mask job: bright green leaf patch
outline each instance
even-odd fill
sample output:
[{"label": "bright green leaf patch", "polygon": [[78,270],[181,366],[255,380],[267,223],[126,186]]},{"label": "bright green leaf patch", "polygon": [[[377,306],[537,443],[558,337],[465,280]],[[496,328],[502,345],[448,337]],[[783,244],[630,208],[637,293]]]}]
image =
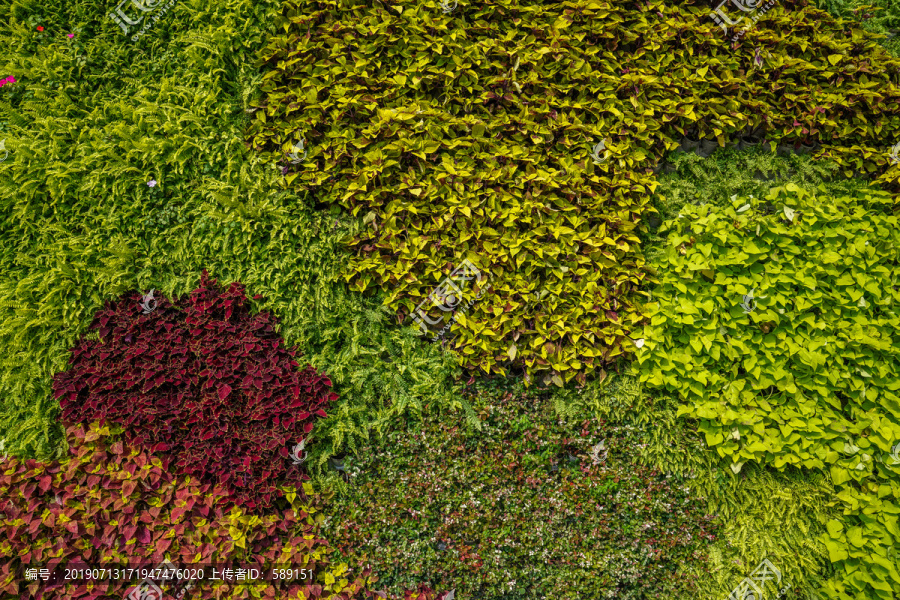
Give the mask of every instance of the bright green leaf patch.
[{"label": "bright green leaf patch", "polygon": [[834,590],[865,591],[873,598],[891,598],[883,583],[897,574],[896,567],[877,566],[900,549],[900,536],[896,535],[900,465],[892,465],[891,451],[900,441],[900,321],[900,231],[893,197],[877,191],[839,197],[811,194],[791,185],[773,189],[765,199],[734,198],[732,207],[684,206],[681,216],[665,224],[660,233],[667,234],[666,251],[654,264],[662,281],[647,308],[651,319],[643,334],[647,346],[637,357],[642,380],[677,396],[683,403],[678,413],[696,419],[709,444],[732,464],[754,461],[781,469],[789,465],[830,471],[846,507],[852,533],[832,534],[826,544],[833,560],[841,561],[848,573],[858,568],[870,574],[829,584]]}]

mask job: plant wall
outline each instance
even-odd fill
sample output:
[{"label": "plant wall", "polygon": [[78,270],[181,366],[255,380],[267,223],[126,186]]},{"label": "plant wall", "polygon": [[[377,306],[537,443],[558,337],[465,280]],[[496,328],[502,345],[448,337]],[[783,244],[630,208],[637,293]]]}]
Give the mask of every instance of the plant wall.
[{"label": "plant wall", "polygon": [[366,589],[367,573],[350,573],[347,564],[339,561],[325,540],[315,534],[316,505],[301,505],[294,490],[285,488],[284,509],[262,516],[250,515],[238,507],[222,508],[229,492],[218,486],[172,475],[170,462],[127,445],[107,427],[74,425],[67,430],[72,451],[68,458],[48,463],[13,458],[0,462],[0,531],[4,532],[0,544],[0,591],[5,597],[66,598],[123,597],[134,584],[108,579],[104,582],[25,581],[24,568],[80,563],[95,567],[105,563],[152,568],[166,560],[177,566],[231,564],[271,568],[274,564],[314,570],[316,580],[308,582],[254,584],[198,582],[189,598],[375,598],[374,593]]},{"label": "plant wall", "polygon": [[541,599],[686,597],[697,591],[697,576],[704,573],[707,549],[715,539],[719,525],[704,510],[705,502],[689,493],[684,479],[633,463],[633,448],[643,440],[642,428],[592,418],[565,423],[557,418],[550,402],[518,393],[480,392],[473,401],[485,425],[481,433],[466,435],[460,421],[431,412],[422,426],[397,423],[387,435],[343,460],[353,485],[326,508],[325,534],[354,564],[369,565],[389,591],[424,583],[440,588],[452,588],[465,598]]},{"label": "plant wall", "polygon": [[[852,170],[883,175],[885,183],[896,182],[900,168],[890,165],[887,151],[900,127],[900,65],[862,33],[803,3],[775,7],[734,44],[711,19],[705,2],[602,2],[587,0],[569,4],[504,2],[460,6],[443,12],[434,1],[413,6],[354,2],[287,2],[280,33],[263,53],[262,99],[254,105],[251,145],[283,161],[286,186],[315,193],[320,203],[343,206],[366,222],[368,229],[353,241],[356,254],[346,276],[356,289],[384,290],[386,303],[403,322],[465,258],[490,277],[488,293],[472,303],[474,290],[462,290],[469,310],[460,311],[446,343],[460,353],[464,366],[492,373],[525,373],[546,383],[580,380],[637,349],[631,340],[645,319],[639,287],[649,282],[640,248],[639,228],[653,212],[646,199],[658,183],[650,170],[685,138],[721,146],[740,135],[773,149],[816,149]],[[432,322],[446,316],[457,299],[444,288],[426,315]]]},{"label": "plant wall", "polygon": [[900,547],[900,531],[897,527],[900,462],[895,460],[900,436],[900,341],[897,337],[900,259],[895,197],[874,190],[844,197],[818,196],[791,185],[774,189],[764,198],[735,198],[732,207],[684,207],[681,216],[665,225],[666,251],[654,264],[662,280],[649,307],[650,324],[644,330],[645,345],[637,358],[643,380],[681,399],[679,413],[697,420],[708,444],[729,461],[736,474],[750,461],[780,469],[791,466],[827,470],[838,487],[845,518],[829,523],[825,546],[840,575],[825,586],[831,598],[893,598],[900,582],[895,558]]},{"label": "plant wall", "polygon": [[83,338],[73,350],[69,370],[56,374],[53,393],[60,398],[63,422],[113,422],[124,426],[128,441],[152,451],[164,451],[178,458],[173,465],[179,473],[190,474],[205,482],[220,483],[231,492],[233,500],[250,507],[270,505],[279,484],[290,483],[296,486],[306,477],[293,463],[306,457],[289,460],[290,450],[310,436],[314,419],[327,417],[324,409],[337,399],[329,380],[308,365],[300,370],[294,350],[286,348],[274,329],[275,321],[269,313],[251,314],[242,286],[234,282],[224,290],[204,272],[200,286],[185,300],[173,302],[162,296],[136,294],[106,306],[97,314],[92,325],[98,339]]},{"label": "plant wall", "polygon": [[110,5],[82,0],[50,0],[38,3],[0,3],[6,74],[16,79],[0,88],[0,136],[10,154],[0,164],[0,346],[0,438],[9,454],[46,459],[65,455],[65,440],[52,387],[54,375],[66,369],[74,347],[107,302],[155,289],[158,297],[179,298],[197,288],[203,269],[226,284],[240,280],[259,300],[248,299],[254,311],[265,310],[278,317],[277,333],[319,372],[327,372],[339,397],[316,426],[307,467],[312,472],[325,472],[327,457],[361,442],[395,415],[418,411],[428,402],[463,411],[466,407],[454,390],[455,359],[393,327],[378,300],[347,290],[342,278],[347,252],[341,241],[357,229],[344,215],[315,210],[315,197],[279,189],[280,171],[244,146],[248,104],[259,80],[252,59],[274,28],[280,1],[176,3],[138,43],[132,43],[109,17]]}]

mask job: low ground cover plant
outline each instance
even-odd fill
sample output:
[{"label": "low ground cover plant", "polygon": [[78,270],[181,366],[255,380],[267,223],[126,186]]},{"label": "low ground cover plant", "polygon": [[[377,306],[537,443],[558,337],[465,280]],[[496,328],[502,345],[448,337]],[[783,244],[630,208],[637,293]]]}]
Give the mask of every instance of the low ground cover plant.
[{"label": "low ground cover plant", "polygon": [[898,494],[900,490],[900,461],[893,460],[900,445],[900,348],[898,306],[900,302],[900,241],[895,197],[872,189],[845,196],[816,195],[791,184],[773,190],[763,198],[734,198],[731,206],[682,207],[682,215],[663,226],[667,250],[654,262],[662,277],[649,310],[651,321],[644,331],[645,345],[638,358],[643,381],[680,399],[679,414],[695,419],[708,444],[729,461],[735,474],[749,461],[781,469],[788,466],[826,470],[838,488],[845,518],[831,522],[823,541],[839,573],[823,590],[832,597],[891,599],[900,582],[895,556],[900,546]]},{"label": "low ground cover plant", "polygon": [[[281,509],[262,516],[249,514],[238,507],[224,509],[228,489],[172,474],[170,460],[123,443],[119,430],[94,424],[90,427],[75,425],[66,430],[71,454],[62,460],[43,463],[30,459],[9,458],[0,462],[0,596],[57,599],[123,598],[134,584],[108,578],[102,584],[85,580],[76,582],[25,580],[24,569],[78,563],[91,566],[110,564],[152,568],[165,560],[180,568],[197,565],[230,564],[263,569],[278,565],[310,569],[316,574],[313,582],[255,584],[252,598],[375,598],[366,588],[366,573],[352,573],[315,530],[316,502],[311,492],[302,504],[294,490],[286,487]],[[249,586],[226,582],[215,584],[209,581],[197,584],[186,597],[199,599],[250,598]]]},{"label": "low ground cover plant", "polygon": [[717,524],[703,511],[704,501],[686,494],[683,483],[658,471],[634,465],[630,459],[632,445],[639,439],[634,427],[587,419],[568,426],[559,421],[548,401],[513,393],[484,395],[473,400],[485,425],[481,433],[469,436],[458,421],[431,414],[420,425],[394,427],[389,434],[343,459],[350,477],[347,495],[332,499],[323,531],[356,564],[370,565],[388,590],[423,583],[454,589],[468,598],[542,599],[678,597],[694,585],[693,578],[681,577],[678,568],[687,562],[702,569],[705,548],[715,539]]},{"label": "low ground cover plant", "polygon": [[171,453],[177,473],[190,474],[202,481],[221,484],[231,492],[232,499],[249,507],[269,506],[281,483],[297,484],[308,478],[297,464],[304,456],[289,457],[293,448],[311,435],[314,419],[328,416],[324,409],[337,399],[329,379],[308,365],[302,369],[295,359],[296,350],[287,348],[275,330],[276,320],[268,311],[252,314],[242,285],[233,282],[226,290],[204,272],[199,286],[189,297],[172,301],[160,295],[153,298],[136,293],[106,305],[96,316],[92,327],[98,337],[84,336],[72,351],[69,369],[55,375],[53,388],[62,408],[61,419],[66,423],[113,422],[124,426],[127,441],[152,451]]}]

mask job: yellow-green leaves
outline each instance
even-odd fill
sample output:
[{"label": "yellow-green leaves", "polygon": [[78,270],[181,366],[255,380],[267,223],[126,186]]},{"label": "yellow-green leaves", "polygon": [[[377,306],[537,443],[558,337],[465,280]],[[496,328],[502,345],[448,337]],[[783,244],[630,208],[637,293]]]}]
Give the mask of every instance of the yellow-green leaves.
[{"label": "yellow-green leaves", "polygon": [[[846,534],[833,524],[824,542],[832,559],[865,598],[890,598],[881,592],[897,570],[881,571],[877,565],[900,550],[900,535],[891,532],[896,526],[896,507],[881,500],[882,488],[900,490],[900,469],[891,468],[890,444],[900,442],[900,337],[900,317],[894,308],[900,304],[895,275],[900,271],[900,230],[891,194],[875,192],[843,197],[815,196],[794,185],[773,189],[765,199],[733,198],[731,208],[684,207],[684,217],[666,224],[667,251],[654,265],[660,276],[645,336],[654,343],[637,356],[637,366],[646,384],[665,389],[682,401],[677,414],[696,419],[707,443],[729,460],[730,470],[737,476],[749,460],[783,470],[787,465],[829,473],[846,507]],[[693,264],[704,263],[716,278],[693,276]],[[870,555],[864,558],[855,550],[865,547]],[[865,577],[849,578],[847,574],[857,571]]]}]

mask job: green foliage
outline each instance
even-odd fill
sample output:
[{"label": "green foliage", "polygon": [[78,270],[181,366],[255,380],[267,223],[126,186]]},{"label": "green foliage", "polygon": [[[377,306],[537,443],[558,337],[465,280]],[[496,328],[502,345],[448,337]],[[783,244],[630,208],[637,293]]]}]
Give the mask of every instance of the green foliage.
[{"label": "green foliage", "polygon": [[[6,74],[19,80],[0,89],[0,134],[11,154],[0,165],[0,434],[10,454],[61,458],[65,445],[48,384],[101,304],[130,290],[155,288],[172,297],[192,290],[204,268],[224,282],[241,281],[279,318],[285,343],[300,345],[308,362],[330,374],[342,399],[316,431],[309,463],[322,484],[338,476],[325,467],[332,454],[372,447],[371,430],[389,431],[427,407],[448,423],[477,424],[477,415],[455,384],[458,360],[395,326],[465,256],[491,275],[493,287],[458,324],[451,342],[465,364],[493,371],[570,380],[593,371],[597,380],[583,390],[561,390],[543,405],[541,420],[555,410],[572,425],[589,409],[638,427],[640,463],[683,475],[694,496],[705,495],[723,523],[723,536],[709,548],[711,575],[701,563],[685,563],[684,573],[698,582],[699,597],[723,598],[765,554],[806,592],[827,579],[830,550],[848,598],[861,598],[894,557],[883,552],[894,535],[895,487],[885,487],[881,469],[861,483],[841,483],[841,504],[829,507],[834,487],[819,471],[788,466],[777,472],[746,463],[736,475],[719,464],[673,400],[657,388],[645,398],[636,382],[614,372],[616,357],[629,354],[627,315],[638,316],[636,283],[647,281],[637,235],[652,214],[650,194],[658,184],[648,171],[683,135],[723,137],[766,120],[773,141],[818,137],[826,146],[816,160],[749,154],[704,161],[679,156],[677,177],[662,177],[658,209],[668,219],[690,204],[722,204],[731,195],[764,197],[768,183],[751,181],[756,167],[807,187],[829,178],[831,157],[844,175],[864,173],[896,186],[900,167],[888,166],[887,151],[900,127],[896,84],[898,67],[861,32],[835,25],[813,8],[776,7],[734,48],[724,43],[701,3],[615,3],[461,5],[448,17],[434,4],[394,7],[325,3],[282,6],[276,1],[178,2],[136,45],[106,16],[113,5],[75,0],[18,0],[0,5]],[[251,119],[250,146],[269,149],[278,161],[300,136],[310,152],[306,162],[283,173],[244,146]],[[633,305],[617,311],[621,327],[593,311],[597,299],[606,310],[613,300]],[[603,138],[611,151],[605,164],[593,165],[589,151]],[[347,275],[359,289],[385,289],[386,298],[368,297],[344,289]],[[257,51],[269,44],[265,75],[252,67]],[[492,379],[497,389],[521,388],[521,380]]]},{"label": "green foliage", "polygon": [[832,15],[838,18],[858,21],[866,32],[887,36],[879,42],[895,57],[900,56],[900,39],[898,35],[900,31],[900,4],[893,0],[815,0],[815,4],[820,8],[827,11]]},{"label": "green foliage", "polygon": [[[179,2],[135,46],[106,15],[109,6],[83,2],[46,2],[25,11],[22,4],[0,6],[0,23],[10,23],[5,54],[17,83],[0,88],[0,96],[22,116],[22,124],[6,121],[9,158],[0,164],[0,342],[5,350],[0,370],[0,436],[11,454],[47,458],[60,455],[65,446],[49,384],[54,373],[65,369],[69,351],[103,303],[130,290],[154,288],[173,298],[196,288],[203,268],[225,284],[238,280],[266,299],[253,308],[269,310],[279,318],[285,344],[297,345],[317,370],[328,370],[341,399],[315,431],[308,465],[321,474],[328,456],[365,439],[373,426],[430,403],[454,410],[467,408],[451,384],[457,369],[453,356],[417,341],[379,315],[380,300],[349,292],[341,278],[347,254],[342,239],[355,234],[355,226],[337,211],[330,215],[314,211],[315,196],[279,190],[277,166],[264,162],[243,146],[247,102],[258,81],[251,60],[273,26],[280,3],[239,1],[191,7]],[[25,20],[34,18],[45,27],[42,39]],[[389,348],[395,349],[394,364],[376,360]],[[88,57],[86,66],[75,61],[80,52]],[[84,32],[69,40],[63,32],[70,31]]]},{"label": "green foliage", "polygon": [[[833,506],[835,489],[826,474],[792,469],[780,471],[747,465],[736,475],[710,451],[694,420],[677,417],[678,401],[667,394],[654,390],[644,390],[627,409],[628,420],[653,426],[643,428],[644,435],[638,447],[640,463],[667,471],[684,478],[692,493],[709,499],[707,512],[715,514],[722,525],[717,542],[709,548],[709,574],[695,574],[701,586],[700,597],[725,598],[765,557],[783,572],[784,581],[797,593],[787,598],[814,598],[828,569],[827,549],[819,538],[826,530],[826,523],[840,514]],[[768,593],[777,593],[776,588],[769,588]]]},{"label": "green foliage", "polygon": [[[491,291],[456,322],[452,343],[465,366],[500,374],[521,369],[548,382],[579,381],[634,349],[627,338],[643,321],[637,288],[647,278],[637,236],[639,224],[653,213],[646,200],[656,183],[648,170],[685,135],[725,141],[748,127],[763,127],[771,145],[823,140],[828,154],[847,170],[862,169],[895,180],[900,170],[889,166],[882,144],[887,133],[900,129],[899,93],[894,85],[900,66],[860,31],[846,32],[823,12],[809,7],[773,8],[733,49],[702,3],[610,3],[585,0],[570,4],[504,2],[462,6],[447,16],[433,3],[391,7],[360,2],[295,2],[286,5],[284,34],[274,38],[262,56],[266,73],[250,134],[252,147],[281,158],[301,139],[308,154],[300,164],[286,167],[286,186],[318,191],[320,200],[365,216],[370,227],[353,242],[356,253],[347,275],[357,289],[386,290],[386,304],[404,318],[466,257],[491,276]],[[594,164],[590,151],[602,140],[608,140],[602,164]]]},{"label": "green foliage", "polygon": [[708,444],[729,461],[736,474],[751,460],[780,470],[788,465],[829,471],[845,509],[845,519],[830,524],[825,542],[830,558],[843,573],[823,588],[832,598],[892,598],[900,577],[895,566],[885,567],[900,545],[895,499],[900,489],[899,468],[890,464],[892,447],[900,440],[900,366],[897,337],[898,233],[893,197],[876,191],[841,197],[814,196],[791,184],[772,190],[764,199],[744,198],[727,207],[684,207],[681,217],[665,225],[666,252],[655,264],[662,279],[647,310],[651,320],[643,333],[647,343],[637,359],[643,381],[678,397],[682,405],[677,412],[697,419]]},{"label": "green foliage", "polygon": [[709,204],[724,206],[733,195],[763,197],[773,187],[791,183],[808,190],[822,185],[832,194],[849,193],[860,186],[860,180],[849,180],[844,177],[838,164],[826,159],[815,159],[810,155],[793,155],[780,156],[763,149],[739,152],[728,148],[705,158],[692,153],[676,152],[669,156],[674,172],[660,177],[659,186],[654,195],[654,206],[659,212],[663,221],[674,219],[686,204],[698,206]]},{"label": "green foliage", "polygon": [[[459,422],[431,410],[413,427],[397,420],[390,431],[343,460],[351,480],[346,494],[335,498],[328,509],[323,534],[356,562],[372,564],[381,584],[389,591],[425,582],[474,598],[570,599],[615,596],[630,599],[657,597],[688,598],[705,566],[704,554],[718,528],[701,508],[706,503],[687,492],[683,481],[631,462],[632,447],[641,440],[644,428],[628,425],[614,426],[597,419],[585,419],[565,425],[555,418],[549,401],[515,394],[477,391],[473,403],[484,423],[481,433],[466,435]],[[591,450],[601,442],[596,465]]]}]

